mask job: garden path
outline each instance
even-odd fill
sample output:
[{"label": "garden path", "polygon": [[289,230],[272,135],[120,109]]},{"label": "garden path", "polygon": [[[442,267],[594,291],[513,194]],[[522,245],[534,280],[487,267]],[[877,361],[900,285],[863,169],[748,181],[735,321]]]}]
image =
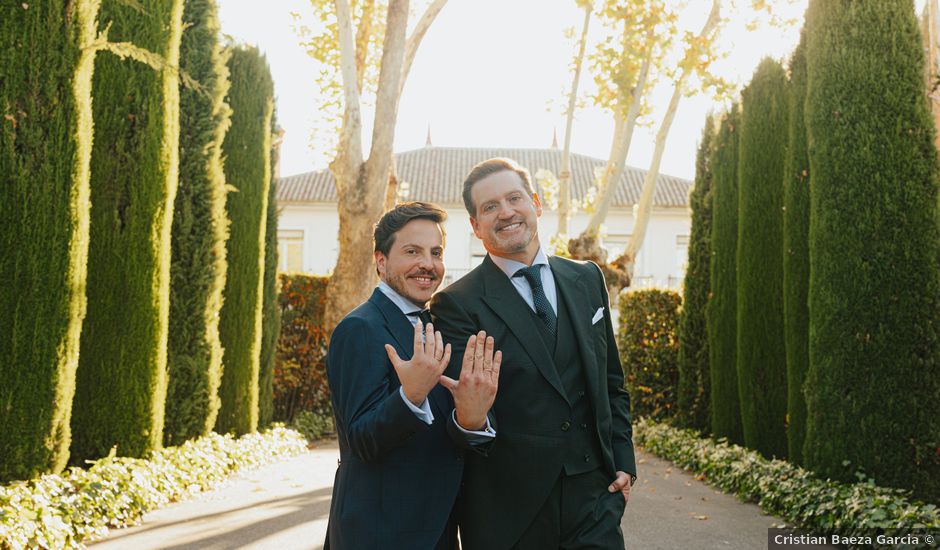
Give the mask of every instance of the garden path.
[{"label": "garden path", "polygon": [[[214,490],[147,514],[141,525],[111,532],[107,538],[91,546],[92,550],[157,549],[182,550],[223,550],[241,548],[256,550],[317,550],[321,548],[327,523],[331,490],[338,452],[336,440],[324,442],[303,455],[236,476]],[[782,520],[763,514],[756,505],[741,502],[710,487],[668,462],[638,450],[639,478],[623,520],[626,548],[651,550],[706,549],[748,550],[767,547],[767,528],[782,525]]]}]

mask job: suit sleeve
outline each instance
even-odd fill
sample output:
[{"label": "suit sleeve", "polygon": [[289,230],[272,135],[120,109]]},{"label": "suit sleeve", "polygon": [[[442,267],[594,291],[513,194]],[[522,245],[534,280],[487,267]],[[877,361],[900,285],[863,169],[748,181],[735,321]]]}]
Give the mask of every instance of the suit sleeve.
[{"label": "suit sleeve", "polygon": [[629,393],[625,388],[624,376],[612,324],[609,297],[603,273],[598,266],[592,264],[597,271],[602,299],[607,311],[604,317],[607,345],[607,362],[606,369],[608,397],[611,409],[612,427],[612,447],[615,469],[636,476],[637,471],[632,436],[632,427],[630,411],[631,406]]},{"label": "suit sleeve", "polygon": [[338,431],[345,436],[353,453],[364,462],[380,460],[390,451],[406,442],[416,434],[429,428],[407,406],[398,391],[398,383],[385,351],[383,339],[377,334],[373,326],[362,318],[346,318],[338,325],[331,337],[327,358],[327,373]]},{"label": "suit sleeve", "polygon": [[[455,379],[459,377],[468,339],[471,335],[476,334],[479,330],[468,312],[450,295],[440,291],[432,299],[430,307],[435,329],[441,331],[444,343],[451,343],[451,358],[445,374],[449,377]],[[496,438],[483,439],[460,430],[457,426],[453,414],[448,415],[447,430],[452,440],[458,447],[485,455],[489,452]],[[498,431],[496,419],[491,410],[487,417],[491,427]]]}]

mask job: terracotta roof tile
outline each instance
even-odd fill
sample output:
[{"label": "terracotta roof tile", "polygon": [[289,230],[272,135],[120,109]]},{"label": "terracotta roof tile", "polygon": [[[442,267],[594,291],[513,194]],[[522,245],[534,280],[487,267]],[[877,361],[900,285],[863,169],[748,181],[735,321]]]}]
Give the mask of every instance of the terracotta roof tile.
[{"label": "terracotta roof tile", "polygon": [[[448,205],[462,205],[461,193],[463,179],[475,164],[494,157],[508,157],[517,161],[534,175],[539,170],[544,168],[558,174],[562,152],[556,149],[461,148],[433,146],[396,154],[399,181],[408,183],[408,199],[425,201]],[[336,202],[337,198],[333,176],[329,169],[278,178],[278,199],[279,203],[304,202]],[[654,198],[654,205],[661,207],[688,207],[688,196],[693,182],[681,178],[660,174]],[[571,154],[572,196],[575,200],[582,200],[593,182],[595,168],[604,166],[607,161],[578,154]],[[631,167],[626,167],[613,197],[613,206],[629,208],[638,201],[646,171]]]}]

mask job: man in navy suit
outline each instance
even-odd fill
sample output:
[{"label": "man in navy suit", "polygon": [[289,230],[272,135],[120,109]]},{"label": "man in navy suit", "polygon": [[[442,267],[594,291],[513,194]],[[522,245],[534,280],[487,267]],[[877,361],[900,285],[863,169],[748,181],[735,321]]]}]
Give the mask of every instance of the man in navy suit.
[{"label": "man in navy suit", "polygon": [[[374,230],[374,257],[380,282],[370,298],[347,315],[332,333],[327,359],[327,371],[340,445],[340,463],[336,473],[325,547],[337,550],[401,549],[406,550],[448,550],[456,548],[456,523],[452,513],[459,490],[467,443],[485,449],[495,433],[486,416],[495,395],[501,355],[493,350],[493,340],[482,333],[472,335],[464,344],[475,353],[467,353],[457,380],[446,376],[447,390],[439,384],[451,357],[451,343],[444,344],[441,333],[434,331],[425,306],[443,278],[444,233],[441,225],[447,213],[432,204],[414,202],[397,205],[380,219]],[[462,443],[457,447],[451,437]]]},{"label": "man in navy suit", "polygon": [[464,183],[463,198],[474,232],[489,253],[480,266],[434,296],[431,307],[436,325],[453,345],[453,363],[472,353],[461,346],[466,337],[484,327],[506,355],[493,411],[500,430],[488,453],[468,453],[459,521],[462,545],[468,550],[624,549],[620,523],[636,472],[629,408],[630,403],[613,334],[608,296],[602,273],[596,264],[547,255],[539,242],[537,224],[542,211],[527,171],[509,159],[490,159],[473,168]]}]

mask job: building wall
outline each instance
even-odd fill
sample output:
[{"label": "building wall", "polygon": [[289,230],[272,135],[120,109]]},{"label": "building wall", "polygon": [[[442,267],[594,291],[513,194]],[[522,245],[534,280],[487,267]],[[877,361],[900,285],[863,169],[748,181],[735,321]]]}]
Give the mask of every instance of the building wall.
[{"label": "building wall", "polygon": [[[278,225],[281,271],[294,270],[323,275],[329,274],[334,266],[338,253],[338,217],[334,203],[289,204],[281,203]],[[643,247],[637,259],[634,287],[656,286],[678,288],[684,275],[691,221],[687,208],[658,208],[653,211]],[[445,259],[448,272],[446,278],[453,280],[481,262],[485,252],[479,240],[473,235],[468,216],[462,205],[447,205],[448,217],[444,227],[446,232]],[[605,245],[611,252],[611,258],[621,252],[632,230],[633,224],[632,210],[612,209],[602,230],[606,233]],[[545,211],[540,220],[539,232],[545,245],[558,226],[555,212]],[[577,213],[568,223],[574,233],[580,232],[587,225],[588,213]],[[298,250],[302,250],[302,258],[296,258]]]}]

